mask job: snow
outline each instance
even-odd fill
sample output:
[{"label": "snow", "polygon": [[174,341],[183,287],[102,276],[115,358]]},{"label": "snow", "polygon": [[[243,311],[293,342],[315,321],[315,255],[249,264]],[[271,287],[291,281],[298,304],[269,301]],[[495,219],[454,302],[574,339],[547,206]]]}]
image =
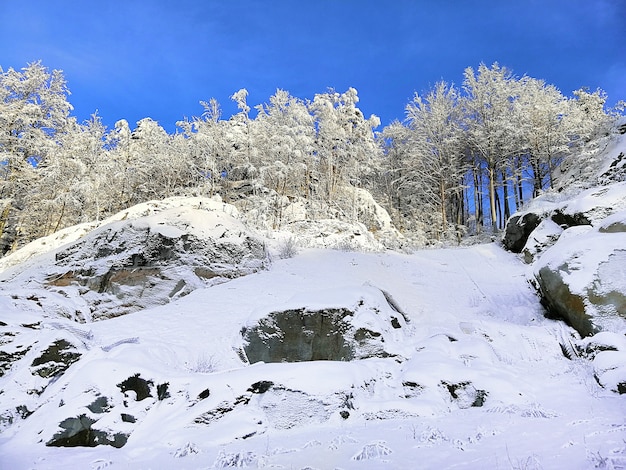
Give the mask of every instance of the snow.
[{"label": "snow", "polygon": [[[182,214],[181,207],[194,207],[212,213],[219,217],[221,213],[227,214],[237,219],[239,215],[237,209],[229,204],[222,203],[218,195],[213,198],[193,197],[173,197],[158,201],[151,201],[133,206],[101,221],[90,222],[62,229],[49,236],[38,239],[26,245],[19,250],[0,259],[0,273],[11,267],[23,263],[34,257],[54,250],[64,245],[77,241],[98,228],[108,225],[113,222],[151,216],[172,208]],[[205,221],[203,226],[215,227],[215,224]],[[169,236],[175,236],[171,230]]]},{"label": "snow", "polygon": [[[23,469],[223,468],[228,467],[322,469],[503,468],[581,469],[594,468],[626,468],[626,398],[597,384],[594,373],[609,383],[626,350],[623,334],[603,333],[596,341],[613,349],[598,352],[594,360],[564,357],[563,345],[591,346],[591,339],[580,340],[566,324],[544,318],[537,296],[527,282],[529,267],[494,243],[458,249],[424,250],[409,255],[390,252],[366,253],[304,248],[293,258],[275,261],[270,269],[195,291],[168,304],[85,325],[43,313],[13,299],[7,289],[0,297],[0,321],[19,332],[17,338],[0,338],[34,344],[66,337],[83,355],[39,395],[27,393],[45,381],[18,364],[30,364],[37,353],[32,350],[0,379],[0,413],[23,404],[34,414],[25,419],[17,417],[0,432],[0,468]],[[242,326],[270,312],[288,308],[321,308],[355,305],[366,295],[367,305],[386,308],[383,290],[407,315],[399,357],[371,358],[349,362],[326,361],[245,365],[238,353]],[[131,433],[125,447],[63,448],[45,446],[64,419],[81,414],[97,419],[97,429]],[[122,393],[117,384],[136,374],[156,385],[168,383],[169,397],[159,400],[155,395],[136,402],[134,392]],[[112,410],[98,414],[87,408],[97,396],[107,396]],[[274,385],[263,393],[251,387],[266,380]],[[123,422],[121,412],[135,417],[136,423]],[[39,330],[19,326],[39,322]],[[577,243],[574,236],[560,243]]]},{"label": "snow", "polygon": [[[576,226],[565,230],[556,244],[546,251],[534,265],[535,274],[539,272],[543,267],[550,267],[553,271],[561,270],[561,266],[565,260],[569,260],[569,270],[564,272],[563,276],[569,287],[571,292],[585,296],[587,290],[593,283],[599,266],[608,261],[610,256],[620,256],[626,249],[626,232],[608,233],[599,233],[591,226]],[[626,284],[626,272],[620,263],[610,263],[618,268],[613,270],[601,279],[603,287],[616,286],[618,290]]]}]

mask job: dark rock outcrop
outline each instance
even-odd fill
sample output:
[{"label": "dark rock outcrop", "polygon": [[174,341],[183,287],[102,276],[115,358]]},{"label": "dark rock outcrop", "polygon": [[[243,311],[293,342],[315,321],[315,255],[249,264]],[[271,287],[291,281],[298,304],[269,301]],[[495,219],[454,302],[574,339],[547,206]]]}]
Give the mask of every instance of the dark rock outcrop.
[{"label": "dark rock outcrop", "polygon": [[251,363],[262,362],[294,362],[324,360],[349,361],[353,359],[356,353],[354,345],[345,336],[350,328],[348,317],[354,313],[346,309],[330,309],[315,311],[310,311],[302,309],[273,312],[267,317],[263,318],[254,327],[241,331],[246,342],[244,349],[248,358]]},{"label": "dark rock outcrop", "polygon": [[[162,210],[150,215],[115,221],[105,224],[79,239],[56,250],[31,260],[43,266],[41,278],[37,280],[48,290],[65,298],[57,301],[53,295],[40,300],[39,306],[48,311],[56,311],[63,316],[79,322],[85,322],[118,316],[167,303],[209,283],[221,282],[264,269],[269,263],[264,241],[256,236],[235,217],[211,199],[190,199],[187,205]],[[11,286],[28,285],[32,280],[32,274],[21,276],[18,271],[4,276],[11,276]],[[75,307],[69,308],[66,298],[70,298]]]},{"label": "dark rock outcrop", "polygon": [[502,242],[506,249],[514,253],[520,253],[523,249],[530,235],[537,227],[541,221],[541,217],[537,214],[530,212],[520,215],[515,215],[510,218],[506,225],[505,233]]},{"label": "dark rock outcrop", "polygon": [[572,293],[562,274],[568,270],[567,265],[562,265],[558,269],[554,270],[548,267],[541,268],[536,276],[542,298],[541,299],[542,304],[546,309],[548,313],[548,317],[564,320],[580,333],[581,336],[589,336],[599,331],[593,323],[590,315],[587,314],[586,310],[584,297],[578,294]]},{"label": "dark rock outcrop", "polygon": [[394,336],[402,335],[402,330],[406,323],[404,315],[398,311],[399,307],[380,290],[373,288],[363,288],[363,296],[350,306],[315,309],[303,307],[270,312],[241,330],[244,342],[243,349],[249,362],[294,362],[323,360],[338,361],[347,361],[369,357],[386,357],[394,355],[392,351]]},{"label": "dark rock outcrop", "polygon": [[64,339],[59,339],[54,342],[36,358],[31,363],[32,373],[44,378],[50,378],[58,376],[64,373],[70,365],[78,361],[81,356],[76,347]]},{"label": "dark rock outcrop", "polygon": [[504,247],[508,250],[515,253],[524,253],[526,262],[531,263],[543,251],[556,243],[559,234],[555,230],[551,230],[548,239],[542,234],[535,235],[536,230],[545,228],[546,222],[552,222],[563,230],[578,226],[597,226],[606,218],[626,209],[626,200],[624,196],[626,183],[622,182],[603,187],[597,187],[586,190],[574,197],[556,202],[550,202],[549,195],[538,197],[537,209],[532,209],[514,214],[507,222],[502,242]]},{"label": "dark rock outcrop", "polygon": [[564,319],[583,336],[589,336],[601,331],[618,331],[626,325],[626,241],[626,233],[622,232],[607,233],[594,230],[570,234],[574,229],[568,229],[556,245],[549,249],[545,253],[535,264],[535,280],[542,298],[542,302],[551,316]]},{"label": "dark rock outcrop", "polygon": [[110,434],[106,432],[95,429],[92,427],[97,421],[83,414],[77,417],[67,418],[58,425],[62,430],[56,433],[46,444],[47,446],[58,447],[94,447],[100,445],[109,445],[113,447],[120,448],[126,444],[128,436],[122,433],[118,433]]}]

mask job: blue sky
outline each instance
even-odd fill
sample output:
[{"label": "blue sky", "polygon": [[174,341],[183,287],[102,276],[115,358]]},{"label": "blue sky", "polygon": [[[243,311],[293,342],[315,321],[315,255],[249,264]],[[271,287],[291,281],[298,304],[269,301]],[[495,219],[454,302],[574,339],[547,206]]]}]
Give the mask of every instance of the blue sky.
[{"label": "blue sky", "polygon": [[293,95],[307,100],[331,87],[343,93],[350,85],[358,90],[363,113],[380,115],[383,125],[404,117],[404,108],[415,92],[424,92],[441,79],[460,85],[464,68],[497,61],[519,76],[526,75],[546,80],[567,95],[579,87],[603,88],[609,95],[609,105],[626,98],[626,0],[386,0],[258,0],[136,0],[116,1],[24,0],[20,2],[3,0],[0,4],[0,67],[22,69],[27,63],[38,60],[51,69],[62,69],[69,84],[75,116],[82,122],[96,110],[109,128],[119,119],[127,119],[132,127],[140,118],[151,117],[172,133],[177,120],[202,114],[199,100],[218,99],[227,117],[237,110],[228,97],[241,88],[248,88],[250,106],[266,102],[278,87],[287,90]]}]

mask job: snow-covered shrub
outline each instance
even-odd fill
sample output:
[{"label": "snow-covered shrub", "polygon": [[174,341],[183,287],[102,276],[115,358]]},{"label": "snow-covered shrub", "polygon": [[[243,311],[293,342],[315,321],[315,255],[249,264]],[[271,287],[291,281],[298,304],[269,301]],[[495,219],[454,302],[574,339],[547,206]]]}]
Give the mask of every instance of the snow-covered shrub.
[{"label": "snow-covered shrub", "polygon": [[281,242],[278,248],[278,254],[279,258],[284,259],[292,258],[298,254],[298,246],[295,237],[291,236]]},{"label": "snow-covered shrub", "polygon": [[246,451],[242,451],[234,453],[226,453],[221,449],[213,465],[214,468],[235,468],[258,467],[263,465],[263,459],[253,452]]},{"label": "snow-covered shrub", "polygon": [[378,442],[376,443],[368,444],[363,447],[360,452],[354,455],[351,459],[356,461],[367,460],[377,458],[391,454],[393,451],[382,442]]},{"label": "snow-covered shrub", "polygon": [[219,365],[219,361],[215,355],[207,355],[206,353],[202,353],[197,356],[196,361],[189,365],[189,370],[193,372],[200,373],[210,373],[214,372],[218,369]]}]

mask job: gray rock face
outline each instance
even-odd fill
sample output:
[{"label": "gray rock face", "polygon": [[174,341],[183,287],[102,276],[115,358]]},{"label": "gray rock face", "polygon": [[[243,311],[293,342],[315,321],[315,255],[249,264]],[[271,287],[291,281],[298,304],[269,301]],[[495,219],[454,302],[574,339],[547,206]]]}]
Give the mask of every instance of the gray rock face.
[{"label": "gray rock face", "polygon": [[591,230],[581,233],[568,234],[574,229],[568,229],[559,242],[547,251],[535,264],[535,278],[544,304],[551,315],[564,319],[583,336],[589,336],[601,331],[621,331],[626,325],[626,232],[609,233]]},{"label": "gray rock face", "polygon": [[355,348],[344,336],[350,328],[349,319],[354,313],[346,309],[331,309],[316,311],[309,311],[302,309],[273,312],[267,317],[260,320],[258,324],[241,332],[247,343],[244,348],[250,363],[263,362],[293,362],[325,360],[349,361],[355,357]]},{"label": "gray rock face", "polygon": [[387,349],[392,346],[393,336],[402,330],[406,325],[404,317],[395,304],[387,299],[382,292],[372,288],[362,288],[366,291],[354,306],[332,307],[317,309],[303,307],[271,312],[244,328],[241,333],[244,340],[243,348],[249,362],[297,362],[322,360],[347,361],[369,357],[387,357],[395,354]]},{"label": "gray rock face", "polygon": [[530,235],[537,227],[541,221],[540,216],[531,212],[521,215],[515,215],[510,218],[506,225],[505,234],[502,241],[506,249],[514,253],[520,253],[524,247]]},{"label": "gray rock face", "polygon": [[[537,287],[548,316],[564,319],[583,336],[589,336],[603,330],[618,331],[626,317],[626,238],[626,184],[620,182],[583,191],[569,198],[553,195],[547,195],[534,201],[534,209],[514,215],[508,222],[502,245],[511,251],[521,253],[525,262],[534,265],[534,275],[532,281]],[[549,201],[548,197],[558,200]]]},{"label": "gray rock face", "polygon": [[550,317],[563,319],[575,329],[584,337],[592,335],[598,332],[597,327],[593,324],[591,316],[587,313],[585,305],[585,298],[578,294],[572,293],[562,274],[570,269],[566,263],[555,270],[548,267],[541,268],[536,276],[540,291],[542,295],[542,303],[547,310]]},{"label": "gray rock face", "polygon": [[77,417],[64,419],[58,426],[63,429],[55,434],[45,445],[55,447],[94,447],[100,445],[109,445],[116,448],[121,448],[126,444],[128,436],[122,433],[118,433],[112,434],[105,431],[98,430],[92,427],[96,421],[83,414]]},{"label": "gray rock face", "polygon": [[[197,288],[255,272],[266,267],[269,262],[263,240],[255,236],[237,219],[224,211],[208,206],[209,199],[204,206],[194,206],[167,208],[155,214],[108,223],[93,231],[76,241],[34,260],[42,259],[42,278],[38,280],[50,291],[72,300],[77,307],[68,312],[67,301],[61,299],[54,305],[54,297],[43,299],[42,307],[79,322],[109,318],[165,303],[189,293]],[[32,280],[11,273],[11,286],[28,285]]]},{"label": "gray rock face", "polygon": [[[593,188],[585,191],[570,199],[565,199],[555,202],[545,200],[548,196],[538,198],[537,208],[524,211],[514,214],[507,222],[502,242],[504,247],[511,252],[518,253],[525,252],[527,243],[532,243],[535,231],[542,228],[542,222],[550,222],[557,225],[563,230],[577,226],[591,225],[595,226],[602,224],[603,220],[626,209],[626,201],[625,195],[626,182],[610,184],[610,186]],[[536,256],[541,253],[542,246],[537,245],[528,249],[531,256],[526,256],[527,262],[532,262]],[[544,243],[543,250],[555,243],[556,239]],[[553,236],[557,233],[553,230]],[[539,247],[539,251],[534,249]]]}]

